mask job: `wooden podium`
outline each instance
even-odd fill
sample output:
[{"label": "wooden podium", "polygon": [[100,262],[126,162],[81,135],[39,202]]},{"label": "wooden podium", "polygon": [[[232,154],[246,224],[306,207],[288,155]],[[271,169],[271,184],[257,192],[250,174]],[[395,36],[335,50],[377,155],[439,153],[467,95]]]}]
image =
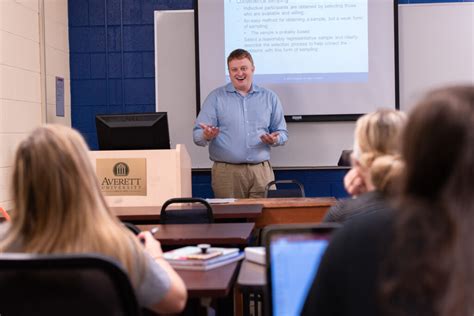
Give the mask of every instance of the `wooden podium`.
[{"label": "wooden podium", "polygon": [[191,180],[191,161],[188,153],[184,145],[178,144],[175,149],[165,150],[136,150],[90,151],[91,160],[99,181],[99,185],[110,207],[121,206],[153,206],[162,205],[167,199],[177,197],[192,197]]}]

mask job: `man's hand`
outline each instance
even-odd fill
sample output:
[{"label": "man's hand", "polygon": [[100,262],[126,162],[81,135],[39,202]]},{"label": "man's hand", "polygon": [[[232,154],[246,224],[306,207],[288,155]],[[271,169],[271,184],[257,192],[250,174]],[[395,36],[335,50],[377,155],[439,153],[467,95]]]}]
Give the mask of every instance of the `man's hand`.
[{"label": "man's hand", "polygon": [[269,145],[273,145],[277,143],[278,142],[279,132],[274,132],[270,134],[267,133],[262,135],[260,138],[262,142]]},{"label": "man's hand", "polygon": [[367,188],[359,167],[354,167],[345,175],[344,180],[344,184],[345,188],[350,195],[352,196],[356,196],[364,193],[367,192]]},{"label": "man's hand", "polygon": [[207,125],[203,123],[199,123],[199,125],[203,130],[203,135],[206,140],[209,141],[215,138],[219,133],[219,129],[220,128],[209,125]]}]

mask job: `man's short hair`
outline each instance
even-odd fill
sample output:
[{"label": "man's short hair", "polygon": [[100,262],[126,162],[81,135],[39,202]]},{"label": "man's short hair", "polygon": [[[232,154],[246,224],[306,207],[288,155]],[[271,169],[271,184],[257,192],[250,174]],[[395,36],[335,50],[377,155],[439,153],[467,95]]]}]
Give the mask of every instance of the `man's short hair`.
[{"label": "man's short hair", "polygon": [[253,59],[250,53],[247,51],[243,49],[236,49],[230,53],[227,59],[227,64],[229,67],[229,64],[232,60],[237,59],[241,59],[248,58],[251,63],[253,67],[254,64]]}]

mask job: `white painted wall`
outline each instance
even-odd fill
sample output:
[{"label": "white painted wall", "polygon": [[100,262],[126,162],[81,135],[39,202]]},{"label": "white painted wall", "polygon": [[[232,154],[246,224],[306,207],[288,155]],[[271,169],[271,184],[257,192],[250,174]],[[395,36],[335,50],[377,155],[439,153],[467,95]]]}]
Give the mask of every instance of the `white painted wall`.
[{"label": "white painted wall", "polygon": [[445,3],[443,4],[429,4],[403,5],[399,6],[400,69],[400,84],[401,108],[408,111],[417,99],[426,91],[442,85],[462,83],[469,83],[474,84],[474,3],[459,3],[453,4]]},{"label": "white painted wall", "polygon": [[[55,97],[54,86],[49,83],[44,84],[43,78],[50,78],[56,75],[63,76],[67,81],[65,85],[66,94],[65,102],[68,106],[66,112],[67,118],[58,120],[48,115],[48,122],[59,122],[70,126],[69,68],[69,52],[67,22],[67,0],[12,0],[0,0],[0,207],[11,209],[11,200],[9,192],[9,183],[15,149],[19,142],[33,129],[46,121],[46,101],[54,104]],[[45,43],[46,64],[41,56],[41,43]],[[43,18],[46,26],[44,37],[41,25]],[[42,87],[47,89],[49,94],[45,97]],[[42,74],[42,69],[46,69],[46,76]],[[43,2],[46,14],[42,13]]]},{"label": "white painted wall", "polygon": [[0,5],[0,206],[10,209],[9,180],[11,172],[12,162],[15,149],[20,140],[33,128],[41,123],[41,89],[40,66],[39,6],[37,1],[25,1],[1,0]]},{"label": "white painted wall", "polygon": [[[400,92],[401,110],[408,111],[415,100],[428,90],[440,85],[465,82],[474,83],[474,68],[473,64],[474,52],[474,3],[452,3],[446,4],[399,5],[399,34]],[[193,13],[181,11],[157,11],[155,20],[161,25],[155,25],[156,68],[157,100],[157,110],[168,111],[172,146],[181,143],[186,145],[190,154],[194,168],[208,168],[211,164],[208,158],[207,148],[197,147],[192,142],[192,128],[196,114],[195,85],[194,34]],[[333,123],[290,123],[288,126],[290,138],[288,143],[283,147],[272,149],[272,165],[279,167],[295,167],[334,166],[337,162],[341,151],[352,147],[354,122],[335,122]]]},{"label": "white painted wall", "polygon": [[[43,0],[44,2],[45,52],[46,86],[46,102],[47,106],[46,113],[46,121],[49,123],[56,123],[71,126],[71,112],[70,89],[69,41],[68,34],[68,11],[67,0]],[[64,78],[64,89],[65,117],[56,116],[56,97],[55,80],[56,76]]]}]

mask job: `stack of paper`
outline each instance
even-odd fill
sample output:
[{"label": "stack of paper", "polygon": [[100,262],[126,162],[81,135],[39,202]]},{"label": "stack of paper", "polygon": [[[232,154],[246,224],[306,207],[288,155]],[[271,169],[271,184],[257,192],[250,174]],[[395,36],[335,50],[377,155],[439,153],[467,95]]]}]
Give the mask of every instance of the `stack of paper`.
[{"label": "stack of paper", "polygon": [[193,246],[187,246],[163,253],[163,257],[176,269],[189,270],[208,270],[222,266],[242,259],[245,255],[237,248],[222,248],[212,247],[207,250],[206,253],[202,253],[200,248]]},{"label": "stack of paper", "polygon": [[236,201],[236,199],[234,198],[206,198],[206,201],[210,204],[223,204],[232,203]]},{"label": "stack of paper", "polygon": [[266,254],[265,247],[246,247],[245,250],[245,259],[250,261],[264,265],[266,260],[265,258]]}]

